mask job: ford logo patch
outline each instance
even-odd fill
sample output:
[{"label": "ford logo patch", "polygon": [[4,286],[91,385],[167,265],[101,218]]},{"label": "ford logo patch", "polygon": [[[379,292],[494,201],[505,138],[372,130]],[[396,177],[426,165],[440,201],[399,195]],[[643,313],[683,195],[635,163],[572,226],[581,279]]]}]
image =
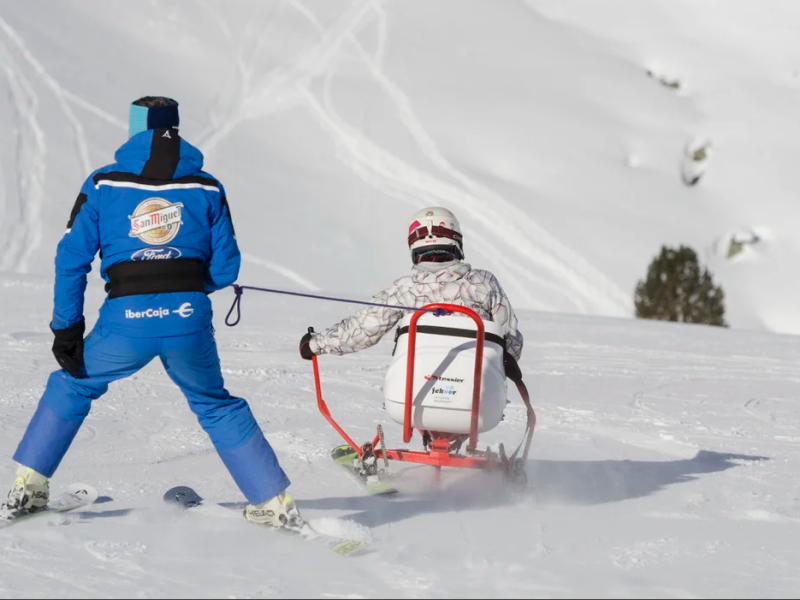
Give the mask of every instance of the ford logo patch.
[{"label": "ford logo patch", "polygon": [[165,260],[180,258],[182,255],[181,251],[173,247],[162,247],[160,248],[146,248],[138,251],[131,255],[131,261]]}]

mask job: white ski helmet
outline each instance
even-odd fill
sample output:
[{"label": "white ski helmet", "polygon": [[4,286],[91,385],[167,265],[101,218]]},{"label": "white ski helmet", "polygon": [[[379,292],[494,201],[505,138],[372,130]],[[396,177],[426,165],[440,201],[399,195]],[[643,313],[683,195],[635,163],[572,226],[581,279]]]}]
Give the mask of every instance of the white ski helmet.
[{"label": "white ski helmet", "polygon": [[430,207],[421,210],[413,216],[409,229],[408,243],[413,263],[418,264],[422,258],[427,256],[430,261],[439,262],[443,260],[464,260],[463,243],[463,237],[459,221],[450,210],[440,207]]}]

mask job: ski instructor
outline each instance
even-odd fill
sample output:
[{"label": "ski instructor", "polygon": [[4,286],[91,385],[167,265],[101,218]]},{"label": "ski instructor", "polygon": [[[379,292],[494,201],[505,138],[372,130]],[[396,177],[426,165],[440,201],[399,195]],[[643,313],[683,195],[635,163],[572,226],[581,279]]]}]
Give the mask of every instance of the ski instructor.
[{"label": "ski instructor", "polygon": [[[130,106],[129,139],[115,154],[115,163],[97,170],[87,178],[73,208],[55,259],[55,304],[51,328],[55,336],[52,352],[62,369],[51,374],[43,396],[13,459],[21,465],[6,502],[0,506],[0,519],[8,519],[46,508],[49,496],[48,480],[55,472],[89,412],[93,401],[103,396],[111,382],[133,375],[158,356],[171,379],[179,386],[229,472],[249,503],[245,511],[246,520],[275,527],[293,527],[302,522],[293,500],[285,492],[289,481],[244,399],[231,396],[224,386],[212,325],[212,305],[207,295],[232,284],[239,274],[240,256],[225,192],[220,181],[203,171],[203,153],[180,137],[178,102],[166,97],[142,97]],[[94,329],[84,341],[85,323],[83,313],[87,274],[98,251],[108,294]]]}]

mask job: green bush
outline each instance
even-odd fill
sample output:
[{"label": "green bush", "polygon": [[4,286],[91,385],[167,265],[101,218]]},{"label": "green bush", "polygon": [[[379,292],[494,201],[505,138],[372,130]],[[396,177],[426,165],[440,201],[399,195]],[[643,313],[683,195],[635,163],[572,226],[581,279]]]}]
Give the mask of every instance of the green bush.
[{"label": "green bush", "polygon": [[721,287],[715,285],[707,269],[701,268],[696,251],[688,247],[681,246],[677,249],[662,246],[660,254],[654,258],[649,267],[646,279],[638,281],[634,298],[637,318],[713,325],[727,327],[724,317],[724,293]]}]

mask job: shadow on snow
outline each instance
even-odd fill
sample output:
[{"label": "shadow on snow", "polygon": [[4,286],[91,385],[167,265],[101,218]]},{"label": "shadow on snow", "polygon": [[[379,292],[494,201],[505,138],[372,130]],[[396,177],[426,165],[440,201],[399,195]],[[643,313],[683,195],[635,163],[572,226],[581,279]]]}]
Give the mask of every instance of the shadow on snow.
[{"label": "shadow on snow", "polygon": [[[398,496],[385,498],[365,496],[330,498],[299,501],[300,508],[355,511],[342,517],[369,527],[373,527],[401,521],[423,514],[477,510],[497,507],[527,501],[542,505],[553,504],[594,505],[639,498],[654,494],[668,486],[693,481],[704,475],[722,472],[741,465],[743,461],[769,460],[765,457],[701,451],[694,458],[669,461],[644,461],[622,460],[576,461],[530,460],[526,468],[529,479],[528,491],[521,495],[503,486],[500,475],[480,472],[446,473],[440,486],[435,485],[432,474],[426,483],[427,491],[407,493],[405,487],[406,474],[415,475],[421,471],[413,468],[405,470],[398,483],[402,492]],[[431,474],[433,469],[422,469]],[[450,476],[458,478],[451,482]]]}]

